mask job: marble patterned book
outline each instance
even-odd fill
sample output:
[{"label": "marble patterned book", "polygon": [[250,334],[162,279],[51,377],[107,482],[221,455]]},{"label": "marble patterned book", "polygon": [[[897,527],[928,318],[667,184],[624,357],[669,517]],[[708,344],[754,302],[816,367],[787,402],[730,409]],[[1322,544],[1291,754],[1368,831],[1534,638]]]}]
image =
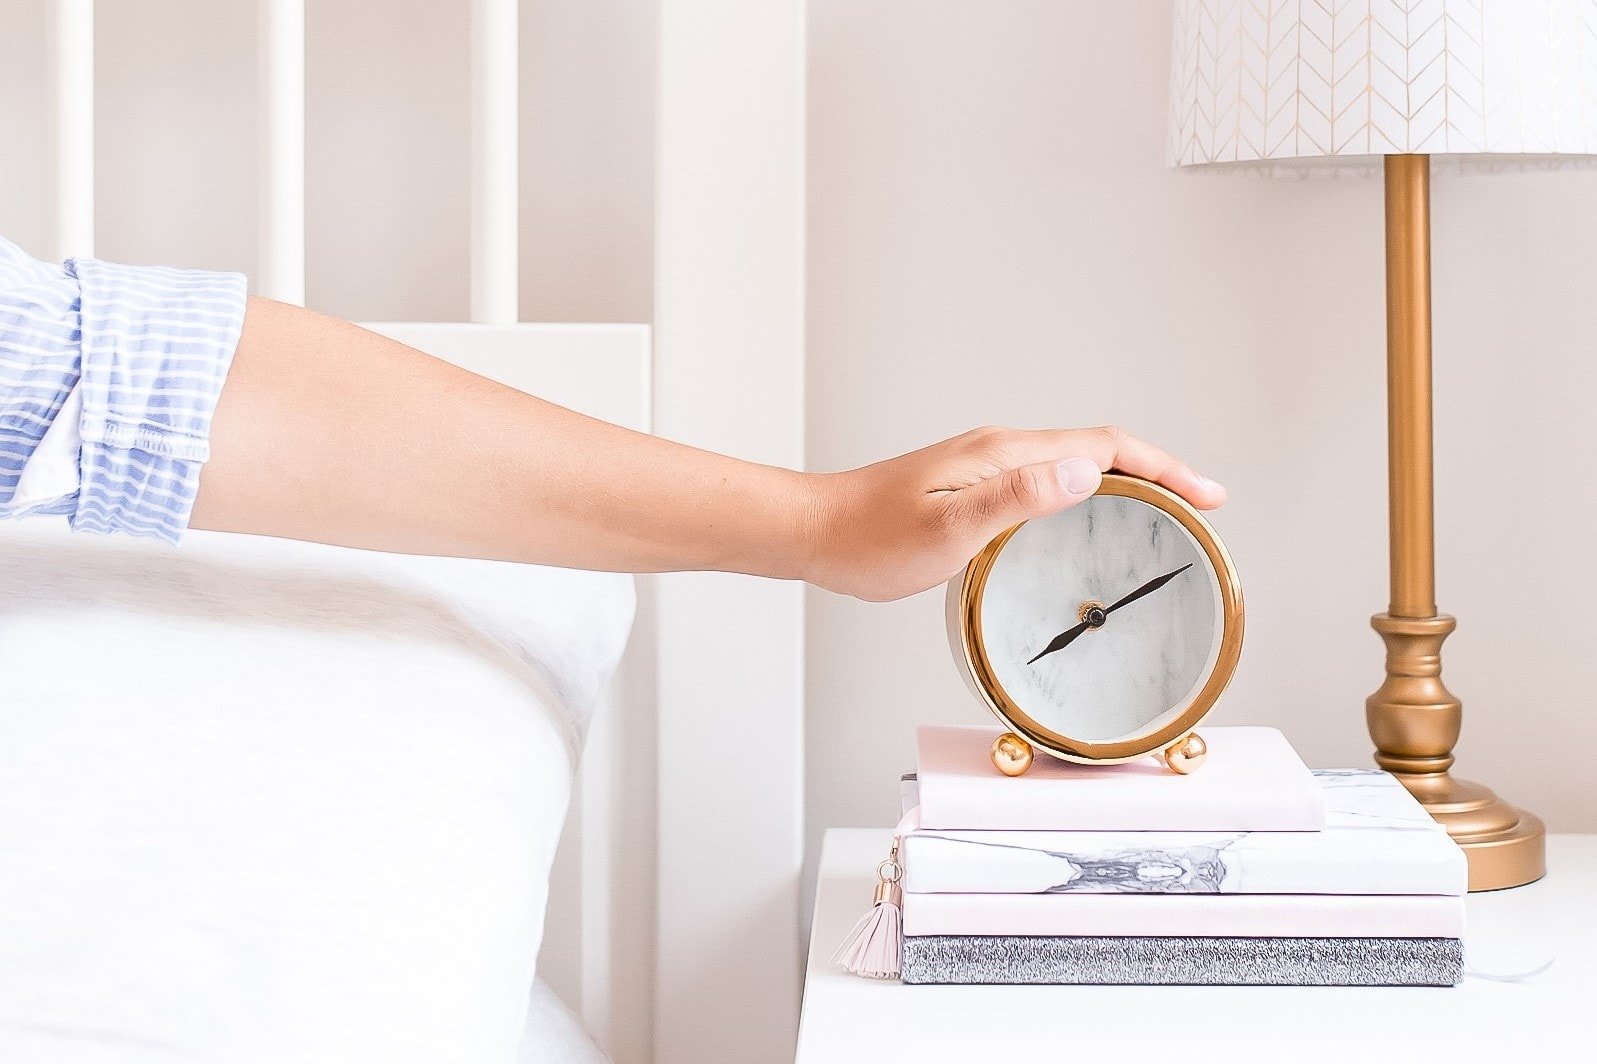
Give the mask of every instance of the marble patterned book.
[{"label": "marble patterned book", "polygon": [[1040,937],[1031,936],[920,936],[904,940],[901,980],[907,984],[1100,984],[1173,985],[1435,986],[1453,986],[1463,978],[1463,942],[1455,938]]},{"label": "marble patterned book", "polygon": [[[1394,777],[1379,770],[1319,770],[1312,773],[1324,795],[1327,823],[1321,832],[916,831],[903,839],[904,890],[914,893],[1089,894],[1236,894],[1463,895],[1467,886],[1467,862],[1461,849]],[[914,805],[914,793],[906,792],[905,801]]]},{"label": "marble patterned book", "polygon": [[1156,936],[1352,938],[1462,938],[1465,912],[1463,896],[1402,895],[1120,894],[904,894],[901,930],[906,937],[932,935],[1054,936]]},{"label": "marble patterned book", "polygon": [[1200,729],[1210,751],[1201,770],[1185,776],[1172,773],[1152,756],[1119,765],[1078,765],[1040,754],[1024,776],[1011,778],[996,773],[989,760],[990,746],[1001,730],[996,726],[922,726],[917,733],[920,822],[923,828],[945,830],[1125,831],[1318,831],[1326,822],[1323,790],[1279,730],[1260,727],[1217,727]]}]

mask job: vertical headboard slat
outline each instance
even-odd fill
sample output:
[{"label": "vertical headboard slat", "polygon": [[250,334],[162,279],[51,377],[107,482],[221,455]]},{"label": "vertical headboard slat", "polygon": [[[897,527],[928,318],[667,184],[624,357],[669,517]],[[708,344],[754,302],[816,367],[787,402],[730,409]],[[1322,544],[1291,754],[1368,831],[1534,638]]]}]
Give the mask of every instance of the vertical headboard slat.
[{"label": "vertical headboard slat", "polygon": [[471,320],[478,323],[511,324],[518,320],[518,13],[518,0],[473,0],[471,15],[471,150],[472,154],[470,294]]},{"label": "vertical headboard slat", "polygon": [[255,291],[270,298],[303,306],[305,299],[305,21],[303,0],[259,0],[259,79],[258,83],[260,180],[258,261]]},{"label": "vertical headboard slat", "polygon": [[93,255],[94,228],[94,0],[55,0],[53,28],[56,120],[56,186],[54,255],[57,260]]}]

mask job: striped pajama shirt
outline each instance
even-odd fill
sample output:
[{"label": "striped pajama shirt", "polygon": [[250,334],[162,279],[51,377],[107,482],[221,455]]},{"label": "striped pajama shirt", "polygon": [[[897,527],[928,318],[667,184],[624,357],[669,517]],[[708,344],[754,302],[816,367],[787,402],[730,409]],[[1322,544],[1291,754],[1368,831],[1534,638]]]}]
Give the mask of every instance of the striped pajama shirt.
[{"label": "striped pajama shirt", "polygon": [[211,417],[243,326],[246,292],[243,275],[112,264],[82,257],[57,266],[41,262],[0,237],[0,518],[44,514],[66,515],[75,529],[158,537],[175,543],[188,524],[202,463],[208,458]]}]

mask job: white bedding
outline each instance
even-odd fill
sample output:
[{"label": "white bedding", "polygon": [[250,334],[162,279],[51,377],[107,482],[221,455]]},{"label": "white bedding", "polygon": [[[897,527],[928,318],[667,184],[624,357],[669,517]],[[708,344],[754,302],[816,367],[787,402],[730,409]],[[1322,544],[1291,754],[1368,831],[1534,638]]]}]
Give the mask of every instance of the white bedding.
[{"label": "white bedding", "polygon": [[284,541],[194,533],[183,548],[72,536],[52,521],[0,525],[0,1060],[34,1064],[167,1061],[514,1062],[532,991],[550,865],[568,798],[571,766],[590,712],[624,645],[634,604],[630,578],[524,566],[375,554]]}]

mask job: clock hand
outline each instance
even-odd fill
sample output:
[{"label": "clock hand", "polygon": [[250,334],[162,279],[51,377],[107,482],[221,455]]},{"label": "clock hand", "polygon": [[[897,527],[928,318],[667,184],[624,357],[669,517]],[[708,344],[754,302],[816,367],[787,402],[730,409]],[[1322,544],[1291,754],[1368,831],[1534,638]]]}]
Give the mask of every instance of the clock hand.
[{"label": "clock hand", "polygon": [[1155,578],[1149,581],[1104,610],[1105,614],[1109,614],[1157,590],[1186,570],[1191,567],[1193,563],[1189,563],[1171,572]]},{"label": "clock hand", "polygon": [[1190,567],[1192,562],[1180,568],[1149,581],[1112,605],[1100,611],[1095,607],[1093,612],[1100,613],[1093,624],[1085,620],[1080,624],[1058,635],[1038,654],[1027,662],[1028,666],[1041,658],[1066,647],[1090,628],[1101,627],[1108,614],[1160,588]]},{"label": "clock hand", "polygon": [[1027,662],[1028,665],[1034,663],[1041,658],[1062,649],[1067,646],[1087,630],[1090,626],[1084,622],[1073,628],[1059,634],[1038,654]]}]

